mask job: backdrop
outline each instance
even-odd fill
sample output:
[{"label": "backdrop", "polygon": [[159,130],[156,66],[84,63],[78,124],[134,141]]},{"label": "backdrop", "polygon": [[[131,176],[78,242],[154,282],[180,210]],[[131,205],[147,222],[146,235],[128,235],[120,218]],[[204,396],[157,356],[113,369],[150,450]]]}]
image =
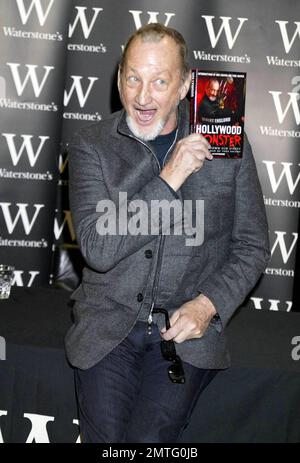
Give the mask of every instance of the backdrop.
[{"label": "backdrop", "polygon": [[104,118],[120,107],[116,86],[116,69],[126,39],[140,26],[150,22],[159,22],[177,29],[183,34],[188,44],[190,66],[208,70],[221,70],[247,73],[246,117],[245,127],[252,145],[262,186],[269,224],[272,259],[261,280],[248,299],[248,305],[256,309],[291,311],[299,309],[298,298],[298,262],[297,258],[300,164],[298,160],[300,129],[299,91],[300,87],[299,65],[300,3],[296,0],[267,0],[213,0],[209,2],[201,0],[63,0],[0,0],[1,37],[0,100],[1,132],[0,143],[0,262],[12,264],[16,267],[14,285],[23,286],[38,286],[49,282],[61,284],[71,289],[77,285],[82,264],[78,250],[68,204],[67,145],[74,132],[83,126]]}]

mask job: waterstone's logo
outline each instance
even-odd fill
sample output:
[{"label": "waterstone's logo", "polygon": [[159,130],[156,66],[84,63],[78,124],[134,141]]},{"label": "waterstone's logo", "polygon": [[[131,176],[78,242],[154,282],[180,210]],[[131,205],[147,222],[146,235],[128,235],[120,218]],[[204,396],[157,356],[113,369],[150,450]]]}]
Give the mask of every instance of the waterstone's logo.
[{"label": "waterstone's logo", "polygon": [[[9,202],[0,202],[0,220],[6,227],[8,235],[12,235],[18,233],[25,233],[26,237],[31,235],[37,227],[42,219],[40,212],[45,206],[44,204],[34,204],[30,205],[27,203],[18,203],[14,204]],[[38,240],[7,238],[0,235],[0,247],[11,247],[34,248],[48,248],[48,243],[44,237]],[[5,228],[1,227],[2,233],[4,233]],[[30,212],[34,207],[34,213]],[[29,206],[31,210],[27,210]]]},{"label": "waterstone's logo", "polygon": [[[35,27],[43,28],[46,26],[48,18],[51,18],[51,12],[55,10],[54,3],[55,5],[55,0],[25,0],[16,0],[16,3],[22,25],[26,27],[28,22],[30,28]],[[11,25],[5,25],[3,28],[3,32],[6,37],[21,39],[19,38],[25,39],[57,41],[63,41],[63,34],[58,31],[54,31],[28,30],[24,28],[20,29]]]},{"label": "waterstone's logo", "polygon": [[[240,18],[242,17],[235,18],[224,16],[220,16],[218,20],[215,16],[205,15],[200,16],[204,19],[210,42],[212,49],[214,49],[220,41],[231,51],[236,43],[239,36],[244,25],[248,20],[248,18]],[[249,64],[251,61],[251,57],[246,53],[240,56],[239,55],[221,54],[207,52],[206,50],[193,50],[194,59],[198,61],[212,61],[236,63]],[[218,29],[216,23],[221,22]],[[232,24],[237,22],[236,27]],[[223,36],[227,40],[222,40]]]},{"label": "waterstone's logo", "polygon": [[[300,208],[300,201],[297,199],[297,193],[299,189],[300,173],[299,168],[300,164],[295,164],[291,162],[279,162],[268,160],[263,160],[262,162],[266,168],[272,192],[277,197],[268,197],[264,194],[264,202],[266,206],[287,207]],[[293,195],[296,197],[294,200]]]},{"label": "waterstone's logo", "polygon": [[[50,138],[49,136],[35,136],[31,134],[24,134],[18,135],[14,133],[2,133],[2,136],[5,138],[13,167],[17,167],[20,162],[24,165],[29,164],[32,169],[34,168],[45,146],[49,142]],[[42,180],[47,180],[49,181],[53,180],[53,175],[50,171],[44,172],[20,171],[3,168],[0,168],[0,178],[11,179]]]},{"label": "waterstone's logo", "polygon": [[[72,83],[69,88],[64,90],[64,106],[68,107],[72,98],[76,97],[75,101],[79,104],[80,108],[84,108],[88,100],[90,94],[94,86],[95,82],[100,79],[97,77],[85,77],[77,75],[71,75]],[[72,112],[66,111],[63,114],[64,119],[71,119],[93,121],[98,121],[102,119],[101,115],[97,111],[94,113]]]},{"label": "waterstone's logo", "polygon": [[[44,103],[35,100],[42,99],[42,94],[47,87],[47,83],[52,72],[56,68],[53,66],[45,66],[33,64],[24,64],[7,62],[12,78],[7,81],[2,77],[2,83],[0,91],[0,108],[9,109],[19,109],[56,112],[58,109],[57,105],[53,102],[49,103]],[[11,98],[7,96],[7,92],[8,82],[13,82],[17,96]],[[35,101],[31,101],[33,97]]]},{"label": "waterstone's logo", "polygon": [[[275,238],[271,239],[271,244],[273,240],[273,243],[271,247],[271,251],[272,259],[278,261],[279,265],[285,265],[283,266],[291,265],[291,261],[294,261],[295,257],[296,246],[298,238],[298,233],[294,232],[292,233],[288,233],[285,231],[274,231]],[[289,277],[294,277],[294,272],[293,268],[273,267],[268,267],[265,271],[266,275],[278,276]]]},{"label": "waterstone's logo", "polygon": [[291,80],[292,91],[288,92],[284,92],[280,90],[270,90],[267,92],[271,95],[275,109],[275,113],[277,117],[278,123],[282,126],[284,123],[286,127],[261,126],[260,127],[261,133],[262,135],[278,137],[300,138],[300,130],[293,126],[300,126],[300,110],[299,106],[300,96],[300,76],[294,76]]},{"label": "waterstone's logo", "polygon": [[[294,21],[292,26],[288,21],[276,20],[275,22],[279,27],[284,48],[286,54],[289,54],[294,45],[294,49],[296,49],[297,44],[299,48],[300,30],[300,22]],[[300,59],[290,59],[290,58],[271,55],[267,55],[266,58],[268,65],[274,66],[291,67],[300,67]]]},{"label": "waterstone's logo", "polygon": [[[86,7],[82,6],[75,6],[76,14],[75,18],[73,22],[69,24],[68,37],[71,40],[74,32],[78,30],[78,35],[81,32],[86,42],[88,40],[94,28],[98,18],[103,11],[103,8],[94,7],[90,9]],[[85,43],[71,43],[71,41],[68,45],[68,50],[71,51],[89,52],[98,53],[106,53],[107,47],[102,43],[95,43],[91,44]],[[95,29],[99,32],[99,27]]]}]

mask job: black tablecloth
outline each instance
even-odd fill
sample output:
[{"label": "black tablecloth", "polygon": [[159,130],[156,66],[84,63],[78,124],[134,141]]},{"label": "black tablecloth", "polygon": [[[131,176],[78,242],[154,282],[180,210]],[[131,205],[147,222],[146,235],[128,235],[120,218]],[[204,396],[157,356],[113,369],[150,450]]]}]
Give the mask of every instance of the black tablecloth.
[{"label": "black tablecloth", "polygon": [[[300,314],[267,311],[242,308],[234,317],[227,329],[232,360],[232,368],[219,373],[200,398],[191,420],[182,437],[181,442],[300,442],[300,361],[292,358],[293,340],[300,335]],[[0,361],[0,441],[2,434],[4,442],[76,442],[79,432],[77,411],[72,369],[66,359],[64,351],[64,336],[72,322],[71,313],[70,293],[63,289],[46,288],[13,288],[10,299],[0,302],[0,334],[6,341],[6,360]]]},{"label": "black tablecloth", "polygon": [[[300,372],[300,361],[293,360],[291,353],[293,348],[292,339],[300,335],[300,312],[291,312],[291,313],[260,310],[242,307],[234,316],[227,328],[229,343],[233,366],[271,368],[278,368],[283,370]],[[48,287],[34,288],[13,288],[9,300],[0,300],[0,336],[4,337],[8,343],[44,347],[52,347],[63,348],[65,335],[72,322],[72,308],[73,302],[70,298],[71,293],[62,289]]]},{"label": "black tablecloth", "polygon": [[4,337],[8,343],[20,344],[33,346],[62,348],[65,334],[72,322],[71,315],[72,302],[69,297],[71,293],[62,289],[58,289],[50,287],[26,288],[13,287],[11,293],[10,298],[6,300],[0,300],[0,335]]}]

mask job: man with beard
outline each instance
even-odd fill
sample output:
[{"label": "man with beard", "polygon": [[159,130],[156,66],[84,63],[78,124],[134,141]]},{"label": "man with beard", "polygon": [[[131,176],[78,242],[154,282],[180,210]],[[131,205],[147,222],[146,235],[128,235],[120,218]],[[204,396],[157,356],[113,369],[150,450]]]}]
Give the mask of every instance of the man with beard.
[{"label": "man with beard", "polygon": [[[220,104],[220,99],[219,92],[220,84],[217,78],[210,78],[205,87],[205,93],[200,103],[199,108],[199,112],[198,119],[200,123],[203,116],[205,119],[229,118],[233,115],[232,111],[228,108],[222,108]],[[230,118],[227,122],[231,122]]]},{"label": "man with beard", "polygon": [[[81,284],[72,295],[74,301],[74,323],[66,337],[66,348],[69,361],[74,365],[82,442],[177,442],[187,425],[198,396],[210,382],[218,370],[228,368],[230,363],[226,342],[225,327],[234,312],[255,284],[266,266],[269,256],[266,218],[259,182],[250,146],[246,138],[243,158],[224,163],[212,159],[208,143],[201,134],[189,134],[189,107],[186,97],[191,83],[191,73],[187,64],[187,48],[181,33],[159,24],[150,24],[136,31],[126,44],[119,68],[118,87],[124,109],[111,115],[108,119],[84,128],[77,134],[70,145],[69,167],[70,173],[70,203],[77,239],[86,264]],[[204,242],[200,245],[187,244],[188,231],[179,233],[184,217],[182,211],[186,200],[193,202],[204,200]],[[140,207],[139,226],[145,223],[153,203],[163,204],[162,213],[152,221],[154,232],[124,232],[124,222],[130,220],[134,209]],[[127,214],[124,218],[119,199],[121,193],[126,195]],[[106,211],[100,210],[99,202],[105,200],[115,205]],[[116,222],[109,232],[101,232],[105,220],[111,225]],[[169,224],[163,216],[169,205]],[[193,224],[194,212],[189,212]]]}]

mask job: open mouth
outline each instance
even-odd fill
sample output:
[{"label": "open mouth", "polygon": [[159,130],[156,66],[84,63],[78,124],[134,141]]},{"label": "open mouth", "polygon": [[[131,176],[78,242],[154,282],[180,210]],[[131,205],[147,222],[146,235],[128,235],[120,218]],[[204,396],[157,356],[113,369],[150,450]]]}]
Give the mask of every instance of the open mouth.
[{"label": "open mouth", "polygon": [[146,124],[152,121],[156,113],[156,109],[145,109],[147,110],[141,109],[137,109],[136,107],[135,111],[136,109],[137,120],[138,118],[139,123]]}]

